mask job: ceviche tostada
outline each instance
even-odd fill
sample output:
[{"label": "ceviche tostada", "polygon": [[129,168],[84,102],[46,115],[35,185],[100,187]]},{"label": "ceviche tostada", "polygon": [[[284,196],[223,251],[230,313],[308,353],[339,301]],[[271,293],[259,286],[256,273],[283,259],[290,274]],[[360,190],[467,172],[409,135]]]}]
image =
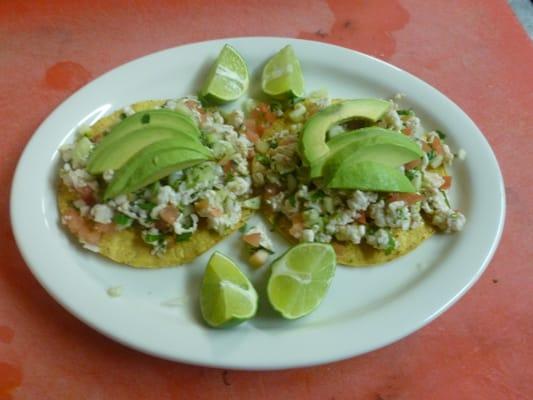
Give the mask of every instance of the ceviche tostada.
[{"label": "ceviche tostada", "polygon": [[260,105],[263,120],[262,135],[255,139],[256,154],[252,162],[252,181],[264,198],[262,210],[274,226],[290,241],[332,243],[340,263],[348,265],[364,265],[380,263],[393,259],[413,249],[436,231],[449,233],[460,231],[465,223],[465,216],[451,205],[447,194],[453,179],[446,171],[456,157],[445,141],[445,134],[437,130],[424,130],[419,119],[413,110],[400,108],[395,100],[365,99],[333,101],[323,92],[284,106],[277,103]]},{"label": "ceviche tostada", "polygon": [[[401,107],[401,95],[389,100],[369,98],[331,99],[324,90],[304,96],[301,67],[288,46],[264,66],[262,88],[269,100],[247,99],[241,107],[230,109],[218,106],[240,97],[248,87],[248,71],[241,57],[227,46],[213,65],[199,96],[135,103],[101,119],[91,126],[81,127],[74,142],[62,146],[58,188],[58,203],[62,222],[84,247],[120,263],[140,267],[159,267],[189,262],[243,225],[252,213],[260,211],[279,232],[291,242],[332,243],[338,262],[348,265],[369,265],[391,260],[413,249],[437,231],[448,233],[460,231],[465,223],[465,216],[450,204],[448,192],[453,180],[447,171],[456,157],[464,159],[464,151],[453,152],[446,142],[445,134],[435,129],[426,129],[413,109]],[[265,232],[253,228],[244,230],[246,244],[254,251],[257,266],[273,249]]]},{"label": "ceviche tostada", "polygon": [[148,101],[135,104],[102,119],[90,127],[81,128],[76,142],[61,147],[62,164],[59,172],[58,201],[63,224],[87,248],[120,263],[133,266],[152,267],[181,264],[192,260],[242,225],[253,210],[258,208],[258,199],[251,198],[251,180],[248,161],[253,151],[252,143],[223,118],[218,110],[204,108],[195,97],[164,101]]}]

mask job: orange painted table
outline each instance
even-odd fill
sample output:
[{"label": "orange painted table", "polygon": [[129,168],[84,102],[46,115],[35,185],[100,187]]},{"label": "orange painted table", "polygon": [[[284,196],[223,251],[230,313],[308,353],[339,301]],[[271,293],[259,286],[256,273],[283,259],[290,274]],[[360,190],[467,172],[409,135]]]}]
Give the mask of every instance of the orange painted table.
[{"label": "orange painted table", "polygon": [[[0,265],[0,399],[131,399],[135,398],[234,399],[358,399],[367,400],[420,399],[529,399],[533,397],[533,236],[533,186],[531,168],[533,113],[533,46],[504,0],[427,1],[423,0],[271,1],[230,1],[215,5],[208,1],[5,1],[0,2],[0,113],[2,117],[0,187],[1,254]],[[9,222],[8,203],[11,179],[20,153],[38,125],[57,105],[87,81],[122,63],[161,49],[199,40],[247,35],[267,35],[309,38],[363,51],[408,70],[443,91],[473,118],[494,148],[504,174],[508,204],[506,226],[499,249],[483,277],[461,301],[433,323],[401,341],[370,354],[319,367],[275,372],[241,372],[195,367],[159,360],[124,347],[93,331],[66,312],[40,287],[25,265],[15,245]]]}]

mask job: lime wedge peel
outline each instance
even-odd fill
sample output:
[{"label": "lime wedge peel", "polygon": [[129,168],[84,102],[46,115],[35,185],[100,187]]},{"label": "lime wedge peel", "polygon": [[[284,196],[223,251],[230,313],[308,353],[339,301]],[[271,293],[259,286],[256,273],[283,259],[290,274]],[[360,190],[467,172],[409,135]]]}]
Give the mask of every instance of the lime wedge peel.
[{"label": "lime wedge peel", "polygon": [[270,276],[267,287],[267,292],[269,300],[274,309],[281,313],[284,318],[293,319],[303,317],[317,308],[325,297],[335,273],[336,265],[336,257],[335,252],[331,245],[316,243],[302,243],[292,248],[272,263]]},{"label": "lime wedge peel", "polygon": [[217,58],[211,67],[207,78],[199,94],[208,101],[220,104],[227,103],[236,100],[244,94],[248,88],[249,84],[249,73],[247,65],[245,61],[239,53],[227,43],[222,49]]},{"label": "lime wedge peel", "polygon": [[219,252],[215,252],[209,260],[204,273],[200,295],[200,306],[202,315],[207,324],[213,327],[220,328],[235,325],[253,317],[257,310],[258,296],[256,291],[248,279],[231,259]]},{"label": "lime wedge peel", "polygon": [[280,100],[296,97],[303,97],[304,93],[304,83],[302,70],[298,59],[291,45],[287,45],[267,61],[262,73],[262,89],[265,94]]}]

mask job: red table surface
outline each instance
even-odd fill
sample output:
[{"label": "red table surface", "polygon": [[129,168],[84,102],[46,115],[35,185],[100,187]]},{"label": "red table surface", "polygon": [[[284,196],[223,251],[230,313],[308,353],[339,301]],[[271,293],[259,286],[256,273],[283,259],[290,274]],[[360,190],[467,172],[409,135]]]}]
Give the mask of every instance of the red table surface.
[{"label": "red table surface", "polygon": [[[531,144],[533,121],[533,47],[505,0],[426,1],[422,0],[314,1],[231,1],[217,3],[206,1],[5,1],[0,2],[0,113],[2,117],[0,188],[1,247],[0,276],[0,399],[130,399],[134,398],[235,399],[364,399],[373,400],[412,399],[531,399],[533,395],[532,213]],[[33,278],[15,245],[8,215],[10,184],[18,158],[35,129],[56,106],[86,82],[127,61],[161,49],[207,39],[252,35],[268,35],[305,38],[336,44],[365,52],[408,70],[443,91],[472,117],[491,143],[504,174],[508,204],[505,231],[499,248],[483,277],[457,305],[429,325],[397,343],[365,355],[318,367],[270,372],[226,371],[163,361],[123,347],[87,327],[60,307]]]}]

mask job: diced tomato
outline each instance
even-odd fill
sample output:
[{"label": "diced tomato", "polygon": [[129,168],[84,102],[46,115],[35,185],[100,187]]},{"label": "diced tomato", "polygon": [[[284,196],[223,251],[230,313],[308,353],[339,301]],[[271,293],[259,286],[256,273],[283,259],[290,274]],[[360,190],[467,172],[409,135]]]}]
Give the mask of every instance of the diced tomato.
[{"label": "diced tomato", "polygon": [[201,123],[205,123],[207,116],[205,110],[201,108],[199,104],[192,100],[187,100],[185,101],[184,102],[185,106],[191,110],[194,111],[198,112],[200,115],[199,119]]},{"label": "diced tomato", "polygon": [[185,100],[184,102],[185,106],[191,110],[198,111],[200,111],[200,107],[198,103],[193,100]]},{"label": "diced tomato", "polygon": [[248,130],[245,133],[246,137],[253,143],[255,143],[259,141],[260,140],[260,136],[254,131]]},{"label": "diced tomato", "polygon": [[289,234],[294,237],[299,239],[301,235],[304,228],[304,225],[303,218],[300,214],[296,214],[290,217],[292,224],[291,228],[289,230]]},{"label": "diced tomato", "polygon": [[277,119],[276,115],[272,112],[268,111],[270,112],[266,112],[264,116],[265,121],[266,121],[270,124],[271,124]]},{"label": "diced tomato", "polygon": [[223,210],[222,210],[218,208],[213,208],[209,206],[209,202],[205,199],[202,199],[197,201],[194,204],[195,210],[200,214],[198,215],[206,217],[204,216],[218,217],[222,215],[223,215]]},{"label": "diced tomato", "polygon": [[412,128],[410,127],[405,127],[401,132],[406,135],[409,136],[412,134]]},{"label": "diced tomato", "polygon": [[160,211],[159,215],[161,219],[165,222],[170,225],[173,225],[177,219],[179,215],[179,211],[175,206],[169,205],[168,205]]},{"label": "diced tomato", "polygon": [[277,119],[276,115],[272,112],[269,105],[265,103],[261,103],[258,107],[259,109],[263,114],[263,119],[270,124],[271,124]]},{"label": "diced tomato", "polygon": [[408,170],[413,169],[421,165],[421,159],[417,159],[405,164],[404,165],[405,170]]},{"label": "diced tomato", "polygon": [[233,170],[235,166],[233,160],[225,160],[223,164],[222,165],[224,172],[227,173]]},{"label": "diced tomato", "polygon": [[256,124],[256,132],[260,138],[264,133],[265,129],[265,124],[263,123],[258,123],[260,124]]},{"label": "diced tomato", "polygon": [[260,138],[260,137],[257,132],[257,125],[255,120],[253,119],[247,119],[243,122],[246,128],[245,134],[248,139],[253,143],[256,143]]},{"label": "diced tomato", "polygon": [[259,103],[254,109],[250,111],[250,117],[254,119],[255,120],[259,120],[263,118],[265,110],[267,110],[266,104],[264,103]]},{"label": "diced tomato", "polygon": [[389,202],[402,201],[406,202],[405,203],[410,205],[423,200],[425,198],[424,196],[417,193],[391,193],[388,198]]},{"label": "diced tomato", "polygon": [[450,188],[452,183],[452,176],[443,176],[444,182],[439,188],[445,190]]},{"label": "diced tomato", "polygon": [[76,188],[76,191],[79,193],[81,198],[87,205],[91,206],[95,204],[96,202],[96,196],[93,190],[90,186],[87,185],[80,188]]},{"label": "diced tomato", "polygon": [[289,234],[295,238],[300,238],[304,227],[304,224],[302,223],[293,223],[290,229],[289,230]]},{"label": "diced tomato", "polygon": [[250,119],[254,122],[254,126],[248,128],[253,131],[258,135],[262,136],[266,129],[268,129],[277,118],[275,114],[271,110],[269,105],[265,103],[259,103],[250,113]]},{"label": "diced tomato", "polygon": [[359,216],[357,219],[357,222],[360,224],[365,224],[367,223],[366,216],[366,212],[363,211]]},{"label": "diced tomato", "polygon": [[431,146],[437,155],[443,155],[443,150],[441,142],[439,137],[434,137],[432,143],[431,141]]},{"label": "diced tomato", "polygon": [[89,222],[80,215],[77,211],[73,209],[68,209],[63,217],[62,221],[72,233],[76,236],[82,241],[86,243],[96,245],[99,243],[101,236],[101,232],[92,229]]},{"label": "diced tomato", "polygon": [[84,222],[83,218],[81,216],[77,211],[73,209],[68,209],[65,213],[62,219],[63,224],[65,224],[73,234],[77,234],[80,230]]},{"label": "diced tomato", "polygon": [[264,103],[258,103],[254,109],[250,112],[250,116],[256,119],[258,119],[262,118],[265,113],[270,111],[269,108],[268,104]]},{"label": "diced tomato", "polygon": [[261,239],[261,233],[250,233],[252,234],[243,235],[242,240],[251,246],[257,249],[260,245]]},{"label": "diced tomato", "polygon": [[270,108],[268,104],[264,103],[259,103],[257,106],[257,110],[261,111],[259,112],[265,113],[270,112]]},{"label": "diced tomato", "polygon": [[223,210],[219,208],[211,208],[210,210],[209,208],[208,214],[212,217],[219,217],[223,215]]}]

